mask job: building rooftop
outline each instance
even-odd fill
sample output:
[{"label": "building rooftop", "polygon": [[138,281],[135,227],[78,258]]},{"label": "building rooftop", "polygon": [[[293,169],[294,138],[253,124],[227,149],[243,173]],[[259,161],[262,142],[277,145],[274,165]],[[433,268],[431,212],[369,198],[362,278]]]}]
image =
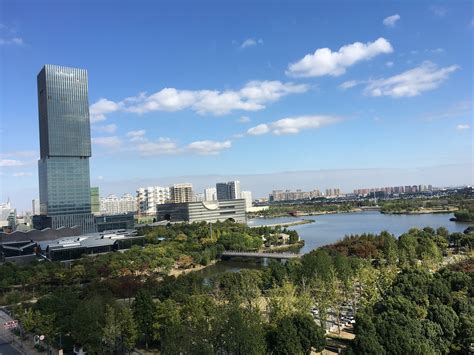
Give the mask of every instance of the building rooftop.
[{"label": "building rooftop", "polygon": [[89,248],[101,246],[113,245],[118,240],[141,238],[143,236],[138,236],[136,230],[114,230],[112,231],[106,231],[98,233],[94,233],[72,237],[67,237],[59,239],[40,242],[39,244],[42,250],[49,248],[49,250],[80,248]]}]

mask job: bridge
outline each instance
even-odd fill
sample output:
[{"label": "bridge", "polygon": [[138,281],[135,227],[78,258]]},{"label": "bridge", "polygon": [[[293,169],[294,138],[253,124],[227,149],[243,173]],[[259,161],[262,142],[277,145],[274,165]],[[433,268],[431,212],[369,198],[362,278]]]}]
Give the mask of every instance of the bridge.
[{"label": "bridge", "polygon": [[245,252],[229,251],[225,251],[220,255],[223,257],[239,257],[258,258],[262,258],[285,259],[290,259],[299,258],[303,255],[302,254],[290,253],[276,253],[254,252]]}]

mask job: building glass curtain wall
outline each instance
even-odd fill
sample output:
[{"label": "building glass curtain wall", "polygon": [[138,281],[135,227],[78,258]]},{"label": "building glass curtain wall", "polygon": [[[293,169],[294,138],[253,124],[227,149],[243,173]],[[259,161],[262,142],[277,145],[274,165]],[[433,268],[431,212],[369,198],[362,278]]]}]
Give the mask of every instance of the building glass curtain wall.
[{"label": "building glass curtain wall", "polygon": [[71,68],[52,65],[45,65],[38,75],[37,81],[38,87],[39,120],[40,136],[40,158],[39,162],[40,214],[48,217],[49,227],[56,228],[63,226],[80,225],[84,233],[95,231],[94,219],[91,213],[91,201],[89,159],[91,155],[91,146],[87,71],[83,69]]}]

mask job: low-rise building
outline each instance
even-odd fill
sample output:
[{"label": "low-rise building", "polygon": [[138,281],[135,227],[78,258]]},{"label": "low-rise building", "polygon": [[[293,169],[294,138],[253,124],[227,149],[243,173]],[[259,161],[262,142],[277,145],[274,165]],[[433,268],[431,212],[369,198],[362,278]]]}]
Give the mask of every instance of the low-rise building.
[{"label": "low-rise building", "polygon": [[235,199],[237,200],[213,201],[208,201],[184,203],[174,203],[159,205],[157,207],[157,220],[162,221],[166,220],[173,221],[182,221],[191,223],[204,221],[209,222],[225,221],[230,219],[238,223],[246,223],[246,214],[245,199]]},{"label": "low-rise building", "polygon": [[134,214],[133,212],[126,214],[107,215],[95,216],[95,221],[97,228],[97,232],[102,232],[108,230],[129,229],[133,229],[135,222],[134,218]]}]

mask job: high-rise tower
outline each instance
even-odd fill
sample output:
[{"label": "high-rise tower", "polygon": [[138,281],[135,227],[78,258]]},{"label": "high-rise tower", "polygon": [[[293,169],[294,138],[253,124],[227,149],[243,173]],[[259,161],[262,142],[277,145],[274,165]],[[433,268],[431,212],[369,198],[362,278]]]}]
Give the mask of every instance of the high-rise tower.
[{"label": "high-rise tower", "polygon": [[240,193],[240,181],[228,181],[230,182],[226,182],[218,183],[216,184],[216,188],[217,200],[221,201],[224,200],[230,200],[239,199],[241,198]]},{"label": "high-rise tower", "polygon": [[91,155],[91,146],[87,71],[83,69],[73,68],[51,65],[45,65],[37,76],[40,141],[39,179],[41,226],[56,228],[63,226],[69,227],[77,225],[81,227],[83,233],[95,231],[94,217],[91,213],[91,204],[89,159]]}]

